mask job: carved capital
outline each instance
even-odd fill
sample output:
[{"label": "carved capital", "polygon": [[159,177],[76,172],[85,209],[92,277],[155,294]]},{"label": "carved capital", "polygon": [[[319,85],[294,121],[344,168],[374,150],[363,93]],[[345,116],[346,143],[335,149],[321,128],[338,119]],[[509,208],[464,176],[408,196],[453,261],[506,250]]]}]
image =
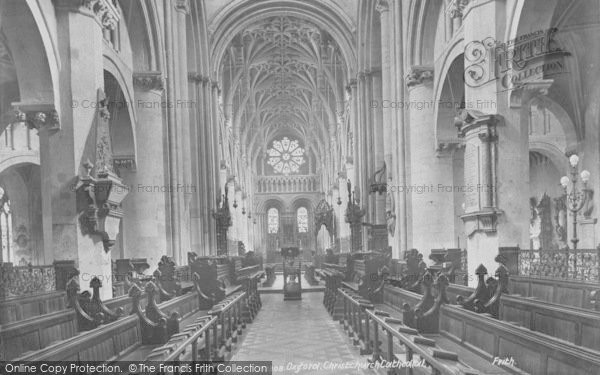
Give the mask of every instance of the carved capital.
[{"label": "carved capital", "polygon": [[453,18],[462,18],[464,14],[464,10],[468,4],[468,0],[455,0],[449,5],[449,9],[450,17]]},{"label": "carved capital", "polygon": [[410,88],[419,85],[429,83],[433,81],[433,68],[429,67],[421,66],[413,66],[409,72],[406,77],[406,85]]},{"label": "carved capital", "polygon": [[133,74],[133,82],[135,86],[143,90],[150,91],[150,90],[161,91],[164,89],[164,81],[161,72],[137,72]]},{"label": "carved capital", "polygon": [[23,103],[13,103],[15,110],[15,122],[25,122],[30,129],[53,131],[60,130],[60,124],[59,115],[52,105],[27,104]]},{"label": "carved capital", "polygon": [[534,81],[520,84],[518,88],[513,89],[510,94],[510,104],[511,108],[520,108],[524,104],[528,103],[533,97],[539,96],[543,96],[547,95],[549,89],[553,82],[553,79],[544,79],[540,80]]},{"label": "carved capital", "polygon": [[388,12],[390,7],[389,5],[389,1],[385,0],[377,0],[377,2],[375,6],[375,9],[382,14],[385,12]]},{"label": "carved capital", "polygon": [[198,83],[202,83],[208,81],[209,79],[201,74],[196,72],[188,72],[188,80],[192,82]]},{"label": "carved capital", "polygon": [[455,125],[458,129],[459,137],[463,137],[470,131],[477,128],[484,126],[490,127],[494,127],[498,123],[499,119],[499,115],[490,114],[486,114],[479,111],[473,110],[462,109],[459,113],[455,119]]},{"label": "carved capital", "polygon": [[190,10],[190,5],[189,0],[176,0],[175,5],[175,9],[180,12],[187,14],[189,14]]},{"label": "carved capital", "polygon": [[436,156],[441,158],[442,157],[449,156],[456,150],[464,148],[465,144],[463,139],[450,139],[448,140],[439,141],[436,150]]},{"label": "carved capital", "polygon": [[57,7],[72,11],[83,12],[94,16],[99,24],[104,28],[113,30],[120,20],[121,16],[120,12],[114,1],[110,0],[57,0]]}]

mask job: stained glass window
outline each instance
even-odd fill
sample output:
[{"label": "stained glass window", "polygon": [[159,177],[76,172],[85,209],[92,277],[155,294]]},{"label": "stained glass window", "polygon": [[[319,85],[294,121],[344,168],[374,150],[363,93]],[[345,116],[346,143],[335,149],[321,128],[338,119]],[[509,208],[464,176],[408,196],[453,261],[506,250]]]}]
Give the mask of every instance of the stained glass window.
[{"label": "stained glass window", "polygon": [[297,211],[297,218],[298,232],[301,233],[307,233],[308,231],[308,213],[306,208],[304,207],[300,207]]},{"label": "stained glass window", "polygon": [[275,140],[271,149],[268,150],[268,159],[267,163],[272,166],[276,174],[277,173],[287,175],[295,173],[298,173],[300,166],[305,163],[304,154],[304,149],[299,146],[299,142],[296,140],[291,140],[287,137],[284,137],[281,141]]},{"label": "stained glass window", "polygon": [[268,211],[268,233],[270,234],[274,234],[278,233],[279,225],[279,217],[278,210],[275,208],[270,208]]}]

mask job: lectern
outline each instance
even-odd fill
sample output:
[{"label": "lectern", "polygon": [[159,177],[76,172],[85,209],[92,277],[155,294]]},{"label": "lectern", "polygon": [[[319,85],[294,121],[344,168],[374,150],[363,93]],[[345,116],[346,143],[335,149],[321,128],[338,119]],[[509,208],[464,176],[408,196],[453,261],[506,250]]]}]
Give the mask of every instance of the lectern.
[{"label": "lectern", "polygon": [[301,261],[299,258],[300,251],[298,247],[288,247],[286,248],[281,248],[281,253],[283,261],[284,294],[284,300],[300,300],[302,291],[301,280]]}]

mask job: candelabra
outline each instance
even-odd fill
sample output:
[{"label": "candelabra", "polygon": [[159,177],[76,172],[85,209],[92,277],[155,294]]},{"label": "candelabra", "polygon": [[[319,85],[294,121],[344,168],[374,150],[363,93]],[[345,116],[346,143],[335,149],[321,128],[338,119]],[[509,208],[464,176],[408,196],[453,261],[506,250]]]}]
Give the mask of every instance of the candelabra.
[{"label": "candelabra", "polygon": [[[569,161],[571,168],[571,180],[568,176],[564,176],[559,180],[564,190],[565,203],[568,209],[572,214],[573,218],[572,225],[572,236],[571,240],[573,249],[574,259],[574,271],[573,271],[575,278],[577,275],[577,247],[579,240],[577,233],[578,214],[586,202],[590,191],[587,186],[590,176],[590,172],[584,169],[579,175],[579,167],[578,169],[579,157],[575,154],[570,156]],[[566,263],[567,261],[567,271],[568,273],[569,250],[567,246]],[[583,188],[578,187],[578,177],[580,177],[583,184]],[[569,183],[571,188],[569,192]]]}]

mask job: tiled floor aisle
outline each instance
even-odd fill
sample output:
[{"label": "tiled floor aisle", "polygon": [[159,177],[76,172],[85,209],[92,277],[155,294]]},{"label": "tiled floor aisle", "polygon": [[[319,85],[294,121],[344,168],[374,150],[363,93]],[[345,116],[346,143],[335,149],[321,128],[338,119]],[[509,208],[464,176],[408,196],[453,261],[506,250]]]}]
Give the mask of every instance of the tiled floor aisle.
[{"label": "tiled floor aisle", "polygon": [[[232,359],[237,361],[254,360],[273,361],[273,374],[326,374],[330,375],[363,374],[376,374],[375,371],[358,367],[355,363],[366,364],[366,357],[358,355],[358,348],[353,347],[351,341],[339,323],[334,321],[325,309],[322,302],[323,292],[304,293],[302,301],[283,301],[283,294],[261,294],[263,305],[257,317],[250,326],[238,350]],[[345,369],[339,369],[340,365],[349,366]],[[338,366],[338,369],[331,369],[331,366]]]}]

